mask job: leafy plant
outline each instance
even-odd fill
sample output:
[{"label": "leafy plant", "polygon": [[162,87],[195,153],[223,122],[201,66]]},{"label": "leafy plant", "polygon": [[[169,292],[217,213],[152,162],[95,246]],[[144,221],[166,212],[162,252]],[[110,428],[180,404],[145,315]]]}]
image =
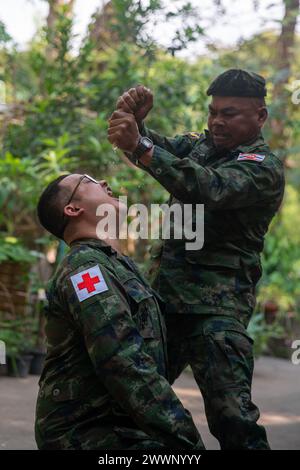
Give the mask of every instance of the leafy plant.
[{"label": "leafy plant", "polygon": [[[208,100],[206,90],[212,79],[226,68],[241,67],[263,74],[268,82],[269,123],[275,118],[284,126],[284,132],[275,132],[270,124],[264,131],[273,151],[278,148],[280,157],[287,157],[287,187],[285,201],[266,238],[263,260],[264,274],[259,286],[258,303],[260,313],[268,299],[278,303],[280,318],[292,310],[300,320],[300,239],[298,227],[300,223],[299,189],[300,185],[299,147],[300,127],[300,107],[293,104],[286,93],[291,93],[300,68],[300,55],[295,55],[283,93],[274,100],[276,84],[281,80],[282,70],[278,65],[278,32],[269,30],[240,42],[234,47],[220,48],[206,39],[208,54],[197,56],[197,50],[190,61],[176,55],[199,37],[205,37],[203,25],[208,23],[208,11],[193,5],[189,1],[135,0],[112,0],[106,3],[103,11],[95,12],[86,35],[76,50],[74,46],[73,19],[67,5],[73,2],[50,2],[58,5],[53,25],[40,28],[26,49],[18,49],[7,32],[4,24],[0,21],[0,79],[5,85],[8,112],[1,121],[0,152],[0,230],[4,235],[0,239],[0,262],[8,259],[25,261],[30,259],[37,240],[44,236],[41,252],[54,246],[50,236],[46,237],[36,222],[35,211],[38,198],[45,185],[62,173],[73,172],[90,173],[96,177],[109,180],[115,194],[128,195],[129,204],[140,202],[146,204],[164,202],[168,196],[160,185],[142,171],[126,167],[107,140],[107,120],[114,108],[117,98],[125,90],[142,82],[154,91],[155,105],[147,120],[147,125],[166,135],[172,136],[190,131],[203,131],[206,125]],[[266,342],[271,329],[260,317],[255,317],[253,327],[258,339],[258,348]],[[164,45],[159,44],[154,33],[158,25],[167,23],[176,26],[169,38],[164,38]],[[133,246],[135,258],[143,264],[148,243]],[[211,5],[215,20],[224,14],[224,2],[212,0]],[[15,244],[4,240],[7,236],[17,239]],[[36,289],[40,288],[39,279],[35,279]]]},{"label": "leafy plant", "polygon": [[263,254],[263,276],[259,286],[259,291],[258,300],[261,305],[268,300],[272,300],[277,303],[282,315],[291,310],[298,312],[298,318],[300,323],[300,288],[299,284],[300,262],[300,238],[299,231],[294,229],[300,225],[300,200],[298,191],[292,185],[287,184],[285,194],[285,202],[280,212],[273,221],[270,231],[266,238],[265,248]]},{"label": "leafy plant", "polygon": [[34,345],[35,336],[36,328],[36,322],[33,317],[19,320],[11,320],[13,319],[6,320],[0,319],[0,339],[5,342],[7,355],[11,357],[16,357],[22,353],[27,353]]},{"label": "leafy plant", "polygon": [[0,237],[0,263],[6,261],[10,261],[30,264],[36,261],[41,255],[39,252],[31,250],[25,247],[14,237],[6,236],[8,237]]},{"label": "leafy plant", "polygon": [[250,335],[254,341],[254,355],[257,357],[266,352],[266,350],[268,343],[271,338],[280,338],[284,331],[281,325],[277,323],[267,324],[262,313],[256,313],[252,318],[250,322],[247,330]]},{"label": "leafy plant", "polygon": [[34,318],[23,319],[21,320],[0,320],[0,340],[5,342],[6,350],[6,355],[11,362],[14,373],[18,376],[17,360],[23,355],[29,354],[34,347],[36,342],[37,326]]}]

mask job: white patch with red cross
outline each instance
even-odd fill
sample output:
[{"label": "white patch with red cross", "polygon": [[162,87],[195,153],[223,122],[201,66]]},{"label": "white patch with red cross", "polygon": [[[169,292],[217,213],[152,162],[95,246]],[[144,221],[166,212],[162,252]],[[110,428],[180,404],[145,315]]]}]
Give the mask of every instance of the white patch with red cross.
[{"label": "white patch with red cross", "polygon": [[88,298],[100,293],[107,291],[108,287],[105,281],[99,266],[95,264],[95,266],[76,274],[71,277],[71,281],[76,292],[78,298],[80,302],[84,301]]}]

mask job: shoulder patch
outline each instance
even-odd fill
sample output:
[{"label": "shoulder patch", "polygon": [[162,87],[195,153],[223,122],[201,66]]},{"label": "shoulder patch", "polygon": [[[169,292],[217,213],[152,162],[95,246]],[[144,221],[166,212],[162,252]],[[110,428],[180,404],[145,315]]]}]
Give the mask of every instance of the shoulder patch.
[{"label": "shoulder patch", "polygon": [[237,159],[237,161],[242,161],[247,160],[261,162],[265,159],[265,155],[257,154],[252,154],[240,153]]},{"label": "shoulder patch", "polygon": [[80,272],[74,275],[70,278],[80,303],[88,298],[100,293],[107,291],[108,287],[105,281],[99,266],[95,264],[95,266]]}]

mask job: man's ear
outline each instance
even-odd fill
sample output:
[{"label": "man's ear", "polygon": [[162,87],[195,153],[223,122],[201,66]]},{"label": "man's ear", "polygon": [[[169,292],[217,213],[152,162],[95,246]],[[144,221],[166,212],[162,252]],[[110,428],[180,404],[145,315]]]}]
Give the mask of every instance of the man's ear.
[{"label": "man's ear", "polygon": [[257,110],[258,116],[258,121],[261,128],[264,124],[268,117],[268,111],[266,107],[264,105]]},{"label": "man's ear", "polygon": [[84,211],[84,209],[72,204],[68,204],[68,205],[64,207],[64,215],[68,216],[69,217],[77,217],[81,215]]}]

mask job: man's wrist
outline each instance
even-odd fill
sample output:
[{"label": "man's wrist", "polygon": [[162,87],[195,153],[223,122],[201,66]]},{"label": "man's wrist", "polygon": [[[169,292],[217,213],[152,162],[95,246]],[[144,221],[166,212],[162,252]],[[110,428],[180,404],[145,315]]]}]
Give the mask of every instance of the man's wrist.
[{"label": "man's wrist", "polygon": [[128,159],[132,163],[137,166],[140,163],[144,166],[146,167],[150,165],[153,155],[154,147],[151,148],[151,149],[147,151],[137,160],[134,158],[132,153],[125,151],[123,151],[124,154]]},{"label": "man's wrist", "polygon": [[137,120],[137,125],[140,133],[143,135],[142,133],[143,133],[145,125],[144,127],[144,121],[142,120],[138,121]]},{"label": "man's wrist", "polygon": [[139,138],[136,144],[135,148],[132,153],[132,158],[137,161],[147,152],[152,148],[153,148],[153,143],[151,139],[145,136],[139,136]]},{"label": "man's wrist", "polygon": [[152,148],[144,153],[139,159],[139,161],[143,166],[148,167],[150,164],[152,160],[154,149],[154,147],[152,147]]}]

